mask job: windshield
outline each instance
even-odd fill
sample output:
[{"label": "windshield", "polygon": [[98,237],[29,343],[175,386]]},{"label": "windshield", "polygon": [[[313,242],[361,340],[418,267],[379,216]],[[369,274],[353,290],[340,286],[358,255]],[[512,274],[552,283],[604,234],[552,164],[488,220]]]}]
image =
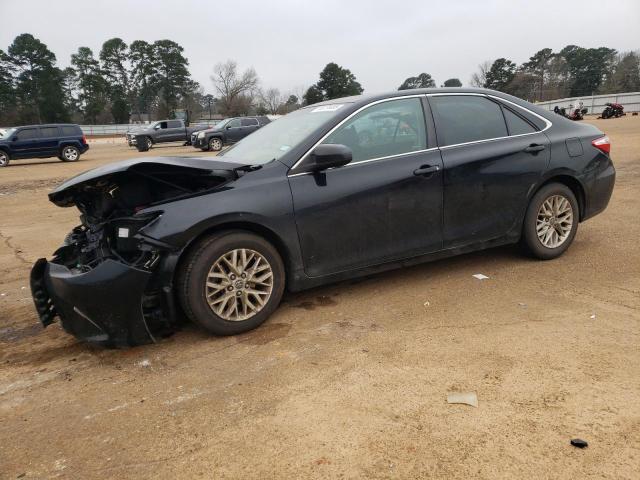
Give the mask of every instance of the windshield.
[{"label": "windshield", "polygon": [[0,129],[0,138],[9,138],[16,130],[15,128],[12,128],[8,129]]},{"label": "windshield", "polygon": [[332,105],[312,106],[295,111],[276,120],[259,129],[236,144],[224,153],[225,160],[241,162],[245,164],[261,165],[280,158],[288,151],[302,142],[310,133],[336,115],[345,104],[330,104]]},{"label": "windshield", "polygon": [[229,118],[222,120],[219,122],[208,128],[214,129],[218,129],[223,127],[227,124],[232,120],[232,118]]}]

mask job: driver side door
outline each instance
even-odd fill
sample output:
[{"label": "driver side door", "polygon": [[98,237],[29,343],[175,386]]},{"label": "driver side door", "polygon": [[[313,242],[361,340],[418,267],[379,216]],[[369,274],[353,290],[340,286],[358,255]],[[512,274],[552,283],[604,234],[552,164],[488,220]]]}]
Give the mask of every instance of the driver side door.
[{"label": "driver side door", "polygon": [[[417,96],[376,102],[362,109],[341,123],[322,140],[322,144],[343,144],[353,151],[353,160],[345,166],[314,173],[290,173],[289,180],[293,198],[295,217],[304,263],[305,273],[313,278],[428,253],[442,248],[442,160],[433,138],[428,139],[422,99]],[[299,166],[304,170],[304,158]]]}]

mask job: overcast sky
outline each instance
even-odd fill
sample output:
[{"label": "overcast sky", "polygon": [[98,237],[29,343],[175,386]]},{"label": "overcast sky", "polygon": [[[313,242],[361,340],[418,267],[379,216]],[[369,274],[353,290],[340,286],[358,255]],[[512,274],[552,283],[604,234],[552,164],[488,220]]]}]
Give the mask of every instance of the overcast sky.
[{"label": "overcast sky", "polygon": [[80,46],[89,46],[97,57],[103,41],[117,36],[129,43],[137,38],[151,42],[160,39],[171,39],[183,46],[194,78],[209,92],[213,93],[210,75],[215,64],[230,58],[236,60],[241,68],[254,66],[264,88],[277,87],[284,92],[312,85],[327,62],[333,61],[351,70],[368,93],[396,89],[406,77],[428,72],[440,86],[447,78],[458,77],[466,85],[479,63],[501,57],[508,58],[520,64],[541,48],[549,47],[556,51],[570,43],[585,47],[607,46],[622,51],[640,49],[640,0],[458,0],[438,1],[418,0],[388,1],[369,0],[275,0],[199,1],[175,0],[131,1],[109,0],[0,0],[0,48],[5,50],[18,34],[28,32],[40,39],[56,54],[59,67],[67,66],[71,55]]}]

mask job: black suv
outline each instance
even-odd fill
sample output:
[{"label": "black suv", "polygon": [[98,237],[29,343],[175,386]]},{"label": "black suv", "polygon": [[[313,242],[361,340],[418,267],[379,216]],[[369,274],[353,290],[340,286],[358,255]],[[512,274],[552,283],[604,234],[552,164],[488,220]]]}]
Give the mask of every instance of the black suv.
[{"label": "black suv", "polygon": [[245,117],[227,118],[209,129],[200,131],[192,134],[191,138],[191,142],[194,147],[206,151],[219,151],[225,145],[237,142],[260,128],[270,122],[269,118],[265,116],[256,116],[254,117]]},{"label": "black suv", "polygon": [[58,157],[60,160],[70,162],[76,161],[90,148],[79,125],[69,124],[49,124],[47,125],[24,126],[5,129],[0,129],[0,167],[7,167],[11,159],[39,158]]}]

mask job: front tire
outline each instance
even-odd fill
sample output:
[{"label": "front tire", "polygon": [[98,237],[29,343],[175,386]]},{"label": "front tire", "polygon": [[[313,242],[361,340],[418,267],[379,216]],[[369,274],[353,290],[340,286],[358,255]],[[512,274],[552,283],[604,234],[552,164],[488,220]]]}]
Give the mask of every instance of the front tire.
[{"label": "front tire", "polygon": [[261,237],[243,231],[227,231],[207,237],[198,243],[188,254],[178,271],[177,284],[179,299],[185,314],[195,323],[216,335],[233,335],[248,331],[261,325],[277,308],[283,295],[285,283],[285,271],[283,262],[277,251],[271,244]]},{"label": "front tire", "polygon": [[223,148],[223,143],[221,139],[216,137],[209,139],[209,150],[214,151],[219,151]]},{"label": "front tire", "polygon": [[542,260],[549,260],[559,257],[568,249],[576,235],[579,221],[579,207],[575,196],[568,186],[558,183],[553,183],[543,186],[533,197],[526,212],[523,229],[523,244],[531,255]]},{"label": "front tire", "polygon": [[80,156],[80,152],[77,147],[71,146],[65,146],[61,151],[60,155],[60,159],[65,162],[74,162],[79,160]]}]

